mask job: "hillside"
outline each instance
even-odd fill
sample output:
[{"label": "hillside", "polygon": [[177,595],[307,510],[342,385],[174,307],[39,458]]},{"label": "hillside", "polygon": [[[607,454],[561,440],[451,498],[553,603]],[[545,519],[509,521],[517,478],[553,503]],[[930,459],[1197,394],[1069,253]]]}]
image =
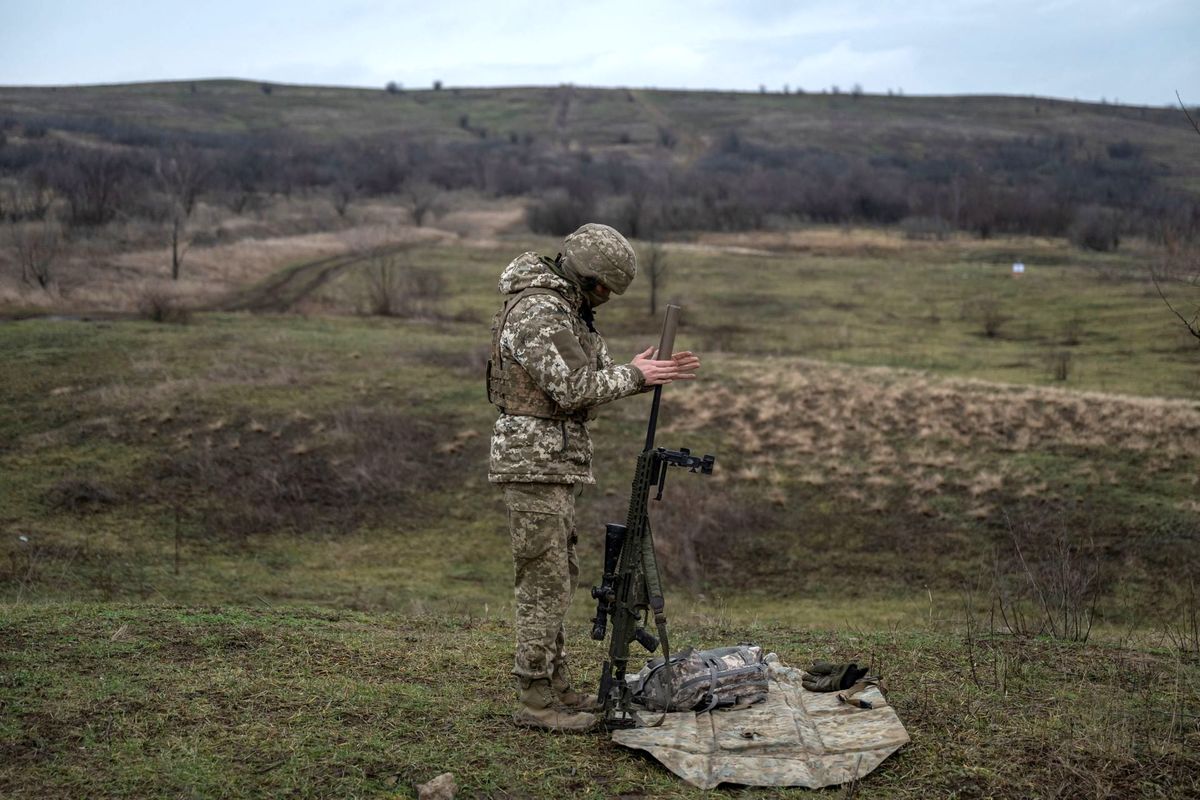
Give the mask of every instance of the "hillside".
[{"label": "hillside", "polygon": [[[491,197],[523,197],[530,205],[529,225],[536,231],[562,235],[589,218],[602,218],[639,237],[658,237],[687,231],[772,229],[803,222],[899,224],[926,236],[964,229],[984,238],[1002,232],[1070,236],[1090,249],[1111,250],[1129,234],[1164,240],[1196,235],[1200,189],[1200,145],[1180,110],[1013,97],[914,97],[847,94],[743,93],[558,87],[395,91],[259,84],[239,80],[88,87],[0,88],[0,174],[19,187],[51,187],[68,203],[71,225],[100,225],[122,216],[154,216],[146,195],[170,193],[185,176],[190,198],[207,193],[240,213],[254,196],[316,191],[328,196],[341,216],[355,199],[400,196],[422,216],[430,209],[431,191],[476,191]],[[46,213],[43,206],[11,198],[6,214],[16,220]],[[163,186],[162,164],[173,163],[171,186]]]},{"label": "hillside", "polygon": [[703,151],[731,129],[763,144],[813,147],[855,155],[902,154],[919,157],[933,151],[953,152],[982,143],[1030,138],[1084,137],[1097,150],[1123,140],[1145,150],[1149,158],[1165,164],[1185,182],[1200,178],[1200,157],[1185,119],[1177,107],[1158,108],[1006,96],[896,96],[813,93],[755,93],[552,87],[405,89],[395,93],[379,90],[273,84],[228,80],[45,88],[0,87],[0,113],[19,118],[43,117],[47,123],[101,117],[123,127],[159,126],[180,131],[223,133],[290,132],[323,139],[412,134],[444,140],[500,139],[533,137],[593,148],[652,154],[662,148],[661,132],[673,132],[684,155]]}]

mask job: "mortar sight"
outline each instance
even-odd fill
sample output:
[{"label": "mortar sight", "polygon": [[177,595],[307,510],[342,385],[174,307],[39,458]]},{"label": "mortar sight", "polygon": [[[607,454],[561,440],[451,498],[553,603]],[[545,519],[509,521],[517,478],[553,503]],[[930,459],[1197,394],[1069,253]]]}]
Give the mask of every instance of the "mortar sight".
[{"label": "mortar sight", "polygon": [[716,458],[708,453],[702,457],[691,455],[689,448],[682,448],[677,451],[668,450],[664,448],[658,448],[658,457],[661,462],[667,465],[688,468],[690,472],[699,472],[703,474],[712,474]]}]

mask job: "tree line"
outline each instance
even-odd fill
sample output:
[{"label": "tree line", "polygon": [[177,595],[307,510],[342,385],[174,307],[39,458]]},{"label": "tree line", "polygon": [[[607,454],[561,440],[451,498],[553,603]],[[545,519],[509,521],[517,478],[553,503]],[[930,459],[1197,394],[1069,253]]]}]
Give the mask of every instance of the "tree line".
[{"label": "tree line", "polygon": [[321,141],[286,132],[240,133],[192,132],[114,122],[102,117],[10,116],[0,120],[0,218],[15,223],[44,219],[51,213],[70,229],[102,226],[118,218],[142,218],[164,223],[176,248],[198,199],[241,213],[272,196],[323,195],[341,216],[363,198],[393,197],[408,206],[417,225],[436,209],[439,193],[468,189],[492,196],[528,198],[528,224],[535,232],[562,235],[588,220],[607,221],[637,238],[655,238],[690,230],[750,230],[802,222],[901,226],[915,237],[963,230],[984,238],[1001,232],[1070,237],[1082,247],[1110,251],[1127,235],[1192,240],[1200,229],[1198,196],[1169,184],[1170,168],[1151,159],[1130,141],[1098,142],[1065,135],[979,142],[950,151],[913,156],[903,141],[876,155],[851,155],[803,145],[767,145],[730,128],[697,157],[685,162],[674,157],[675,135],[662,137],[653,153],[567,148],[557,141],[528,134],[453,140],[397,135]]}]

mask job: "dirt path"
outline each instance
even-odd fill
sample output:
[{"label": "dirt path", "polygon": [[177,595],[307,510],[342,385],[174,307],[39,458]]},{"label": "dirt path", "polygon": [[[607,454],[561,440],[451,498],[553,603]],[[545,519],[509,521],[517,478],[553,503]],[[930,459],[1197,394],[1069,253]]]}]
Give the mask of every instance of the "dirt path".
[{"label": "dirt path", "polygon": [[215,306],[212,310],[266,312],[282,313],[287,311],[350,267],[374,257],[400,251],[410,245],[394,245],[380,247],[368,252],[350,253],[327,257],[285,268],[246,290],[235,294]]},{"label": "dirt path", "polygon": [[675,149],[684,156],[685,160],[689,162],[706,149],[704,141],[690,131],[681,127],[649,98],[644,90],[630,90],[629,93],[634,99],[639,108],[661,129],[669,130],[677,138],[678,142]]}]

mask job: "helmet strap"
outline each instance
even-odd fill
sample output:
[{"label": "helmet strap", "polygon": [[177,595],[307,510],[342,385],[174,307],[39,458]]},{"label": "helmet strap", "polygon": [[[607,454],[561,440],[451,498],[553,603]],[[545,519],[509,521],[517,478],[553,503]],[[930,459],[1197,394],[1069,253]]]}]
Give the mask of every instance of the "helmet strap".
[{"label": "helmet strap", "polygon": [[580,315],[590,331],[595,332],[594,321],[594,308],[590,293],[594,292],[595,288],[599,283],[597,279],[592,277],[574,278],[568,275],[568,271],[564,264],[564,255],[560,252],[552,261],[544,260],[558,277],[580,287],[584,296],[580,309]]}]

